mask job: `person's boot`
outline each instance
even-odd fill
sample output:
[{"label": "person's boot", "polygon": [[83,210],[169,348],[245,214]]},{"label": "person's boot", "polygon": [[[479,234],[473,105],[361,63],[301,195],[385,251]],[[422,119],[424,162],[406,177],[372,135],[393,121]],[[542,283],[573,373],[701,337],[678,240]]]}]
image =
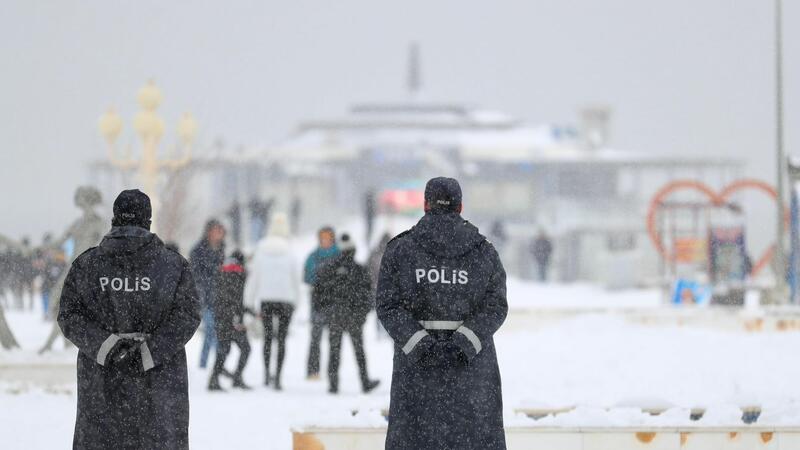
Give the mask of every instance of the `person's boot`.
[{"label": "person's boot", "polygon": [[265,375],[265,380],[264,384],[265,386],[269,386],[272,382],[272,378],[269,372],[267,371]]},{"label": "person's boot", "polygon": [[336,376],[330,376],[329,374],[329,387],[328,392],[331,394],[338,394],[339,391],[338,386],[338,377]]},{"label": "person's boot", "polygon": [[274,385],[274,389],[277,391],[282,391],[282,386],[279,378],[277,376],[275,379]]},{"label": "person's boot", "polygon": [[208,386],[208,390],[211,391],[221,392],[225,392],[225,390],[220,386],[218,376],[215,375],[210,378]]},{"label": "person's boot", "polygon": [[233,387],[236,388],[244,390],[251,390],[251,387],[244,383],[241,374],[234,374],[233,379]]},{"label": "person's boot", "polygon": [[362,389],[364,393],[368,393],[372,391],[380,385],[380,380],[368,380],[364,383],[363,384]]}]

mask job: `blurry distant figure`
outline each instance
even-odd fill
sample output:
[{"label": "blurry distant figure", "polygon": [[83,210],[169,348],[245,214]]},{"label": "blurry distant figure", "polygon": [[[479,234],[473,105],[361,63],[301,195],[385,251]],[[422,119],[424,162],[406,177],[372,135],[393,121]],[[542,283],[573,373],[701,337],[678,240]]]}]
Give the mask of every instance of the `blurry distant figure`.
[{"label": "blurry distant figure", "polygon": [[496,247],[501,247],[505,244],[508,239],[508,236],[503,221],[499,220],[495,220],[492,224],[490,231],[490,235],[492,240]]},{"label": "blurry distant figure", "polygon": [[311,286],[311,321],[312,325],[310,346],[307,367],[307,377],[312,380],[319,379],[320,361],[320,345],[323,331],[326,321],[323,313],[320,309],[319,296],[316,286],[318,272],[324,265],[339,255],[339,250],[336,245],[334,228],[327,226],[318,231],[319,246],[307,257],[304,267],[304,282]]},{"label": "blurry distant figure", "polygon": [[[0,249],[0,306],[4,307],[8,307],[8,301],[6,295],[5,295],[11,284],[11,255],[10,246],[7,247],[6,241],[0,240],[0,244],[3,244],[3,248]],[[1,235],[0,239],[3,239]]]},{"label": "blurry distant figure", "polygon": [[[374,298],[377,291],[377,282],[382,259],[388,244],[391,239],[391,235],[388,232],[383,234],[380,240],[369,256],[367,266],[369,271],[371,282],[371,290],[373,298]],[[380,321],[376,321],[376,324],[378,332],[378,337],[383,337],[388,336]]]},{"label": "blurry distant figure", "polygon": [[9,248],[6,254],[8,271],[8,287],[10,288],[15,308],[21,310],[25,309],[25,298],[31,299],[31,306],[32,308],[33,284],[36,274],[34,263],[34,255],[30,245],[29,239],[25,237],[17,244]]},{"label": "blurry distant figure", "polygon": [[365,197],[365,211],[364,209],[365,217],[366,241],[368,244],[371,240],[375,217],[377,212],[377,203],[375,191],[371,189],[366,192]]},{"label": "blurry distant figure", "polygon": [[272,199],[266,202],[255,198],[249,204],[251,223],[250,221],[251,226],[250,230],[251,234],[250,239],[253,241],[258,241],[263,237],[266,231],[266,226],[269,220],[269,214],[274,202]]},{"label": "blurry distant figure", "polygon": [[8,261],[9,275],[8,279],[11,292],[11,297],[13,301],[13,307],[16,309],[23,309],[24,291],[23,273],[24,269],[24,258],[21,246],[9,250],[7,254]]},{"label": "blurry distant figure", "polygon": [[244,255],[236,249],[225,262],[217,276],[213,290],[213,308],[215,320],[215,328],[217,340],[217,349],[215,361],[208,385],[208,390],[215,391],[222,391],[219,381],[219,376],[225,373],[225,362],[233,342],[239,347],[240,353],[236,371],[232,375],[233,387],[247,390],[251,388],[245,384],[242,377],[251,349],[243,319],[245,312],[254,313],[244,306],[244,292],[247,276]]},{"label": "blurry distant figure", "polygon": [[5,349],[9,349],[18,348],[19,345],[14,336],[5,318],[4,313],[4,308],[0,305],[0,347]]},{"label": "blurry distant figure", "polygon": [[15,269],[18,283],[17,288],[17,298],[19,309],[25,309],[25,299],[28,298],[28,309],[33,309],[34,303],[34,286],[37,272],[34,266],[34,251],[31,247],[30,239],[24,236],[21,242],[21,248],[19,253]]},{"label": "blurry distant figure", "polygon": [[214,281],[224,261],[225,249],[224,241],[226,233],[224,226],[217,219],[211,219],[205,224],[203,236],[190,253],[190,261],[195,283],[203,310],[203,328],[205,333],[200,358],[200,367],[205,369],[210,352],[216,345],[215,329],[212,298]]},{"label": "blurry distant figure", "polygon": [[241,240],[242,234],[242,214],[241,207],[238,201],[234,201],[227,214],[230,220],[231,228],[231,235],[235,246],[241,246],[242,242]]},{"label": "blurry distant figure", "polygon": [[57,324],[79,350],[77,358],[77,411],[73,445],[74,449],[188,449],[189,405],[187,368],[185,345],[194,334],[200,322],[199,305],[188,262],[179,255],[165,248],[161,240],[149,231],[152,211],[149,198],[139,190],[125,190],[114,201],[112,227],[99,246],[82,253],[74,261],[65,280]]},{"label": "blurry distant figure", "polygon": [[547,281],[548,277],[549,268],[553,247],[551,239],[544,231],[540,231],[534,240],[531,246],[531,251],[537,266],[537,272],[540,281]]},{"label": "blurry distant figure", "polygon": [[11,271],[11,260],[10,256],[11,250],[16,244],[12,241],[4,236],[0,235],[0,263],[0,347],[7,349],[17,348],[19,346],[4,316],[4,309],[7,304],[5,294],[9,286]]},{"label": "blurry distant figure", "polygon": [[63,253],[59,249],[45,248],[41,250],[40,263],[41,287],[41,294],[44,317],[47,319],[50,305],[50,293],[65,270],[65,258]]},{"label": "blurry distant figure", "polygon": [[[74,198],[75,203],[83,212],[82,216],[70,225],[64,235],[53,243],[54,247],[61,248],[66,247],[69,242],[72,251],[66,259],[71,263],[76,258],[90,248],[98,245],[108,228],[107,223],[93,209],[102,202],[102,195],[96,188],[89,186],[84,186],[77,189]],[[56,317],[58,313],[58,307],[60,300],[62,287],[67,274],[66,269],[56,282],[49,296],[50,302],[49,311],[52,317]],[[61,329],[54,323],[53,328],[47,340],[38,353],[43,353],[50,350],[55,341],[61,333]]]},{"label": "blurry distant figure", "polygon": [[[285,355],[289,324],[299,297],[299,278],[294,256],[289,243],[289,226],[287,216],[282,213],[276,213],[272,219],[267,237],[259,242],[254,255],[245,292],[247,305],[253,305],[256,311],[260,311],[264,329],[264,341],[263,354],[265,369],[265,386],[274,381],[274,388],[281,391],[281,376]],[[275,376],[271,376],[270,368],[273,337],[277,343],[277,358]],[[275,318],[278,323],[278,329],[273,331]]]},{"label": "blurry distant figure", "polygon": [[381,261],[386,250],[388,243],[391,239],[391,236],[388,232],[383,234],[377,245],[370,254],[368,260],[368,267],[371,280],[371,285],[373,293],[377,290],[377,279],[380,269]]},{"label": "blurry distant figure", "polygon": [[754,268],[752,259],[749,253],[746,250],[743,255],[743,272],[747,280],[750,277]]},{"label": "blurry distant figure", "polygon": [[356,249],[348,234],[343,234],[338,242],[341,253],[318,271],[318,279],[315,287],[321,308],[328,321],[330,350],[328,368],[329,392],[338,394],[339,384],[338,374],[340,362],[342,335],[347,332],[353,345],[358,366],[363,393],[369,392],[379,386],[379,380],[369,380],[363,342],[363,326],[367,316],[373,305],[371,283],[368,269],[356,263],[354,259]]},{"label": "blurry distant figure", "polygon": [[299,231],[299,227],[300,219],[302,211],[302,201],[299,196],[295,196],[292,201],[290,209],[290,214],[291,234],[296,236]]}]

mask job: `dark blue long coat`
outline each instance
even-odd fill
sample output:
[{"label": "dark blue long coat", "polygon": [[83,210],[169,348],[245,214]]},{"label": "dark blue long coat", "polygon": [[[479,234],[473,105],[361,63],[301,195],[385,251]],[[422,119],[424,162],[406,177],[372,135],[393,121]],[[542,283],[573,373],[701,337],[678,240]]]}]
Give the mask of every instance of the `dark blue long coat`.
[{"label": "dark blue long coat", "polygon": [[[505,320],[507,312],[505,273],[496,250],[473,226],[454,213],[428,213],[411,229],[390,242],[382,261],[377,292],[377,313],[382,323],[395,342],[395,348],[389,420],[386,448],[391,450],[408,449],[418,450],[467,449],[483,450],[506,449],[502,415],[501,383],[493,339],[493,335]],[[437,365],[420,364],[433,341],[450,340],[460,348],[469,362]]]},{"label": "dark blue long coat", "polygon": [[[156,235],[138,227],[114,227],[99,246],[88,250],[74,261],[64,284],[58,322],[65,336],[78,347],[78,407],[73,445],[75,449],[188,449],[189,408],[187,366],[184,346],[194,333],[200,322],[198,299],[188,262],[178,254],[166,248]],[[142,375],[128,375],[107,362],[108,354],[119,339],[128,335],[136,335],[145,340],[140,349]]]}]

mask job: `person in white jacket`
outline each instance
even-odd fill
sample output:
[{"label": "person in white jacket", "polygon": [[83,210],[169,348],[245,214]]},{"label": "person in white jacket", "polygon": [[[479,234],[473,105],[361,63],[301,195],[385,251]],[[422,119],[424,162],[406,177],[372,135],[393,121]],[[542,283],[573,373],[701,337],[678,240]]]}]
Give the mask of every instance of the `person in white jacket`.
[{"label": "person in white jacket", "polygon": [[[290,230],[287,217],[284,213],[275,213],[272,218],[267,236],[259,242],[254,254],[245,288],[245,302],[254,306],[254,310],[260,311],[265,333],[263,353],[265,368],[265,385],[273,384],[275,390],[281,390],[281,374],[286,348],[285,343],[288,333],[289,323],[299,297],[299,275],[289,241]],[[273,336],[277,336],[277,359],[275,376],[271,376],[270,365]],[[273,329],[273,317],[277,317],[278,325],[277,334]]]}]

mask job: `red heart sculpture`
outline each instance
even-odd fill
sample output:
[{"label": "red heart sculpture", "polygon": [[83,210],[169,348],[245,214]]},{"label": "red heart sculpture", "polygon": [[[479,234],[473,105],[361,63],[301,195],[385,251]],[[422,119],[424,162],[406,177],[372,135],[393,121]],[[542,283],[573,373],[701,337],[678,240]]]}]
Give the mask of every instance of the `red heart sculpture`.
[{"label": "red heart sculpture", "polygon": [[[708,197],[714,205],[723,205],[731,195],[743,190],[752,189],[764,192],[777,202],[777,191],[769,184],[760,180],[744,179],[730,184],[718,193],[700,181],[688,180],[678,180],[670,183],[656,193],[651,201],[647,216],[647,229],[652,242],[660,254],[668,261],[674,260],[675,255],[668,252],[662,242],[661,235],[655,225],[656,214],[664,199],[676,191],[687,190],[699,191]],[[772,244],[761,256],[753,267],[751,274],[755,275],[767,265],[773,256],[776,244]],[[787,207],[784,219],[788,225],[790,219],[790,212]]]}]

